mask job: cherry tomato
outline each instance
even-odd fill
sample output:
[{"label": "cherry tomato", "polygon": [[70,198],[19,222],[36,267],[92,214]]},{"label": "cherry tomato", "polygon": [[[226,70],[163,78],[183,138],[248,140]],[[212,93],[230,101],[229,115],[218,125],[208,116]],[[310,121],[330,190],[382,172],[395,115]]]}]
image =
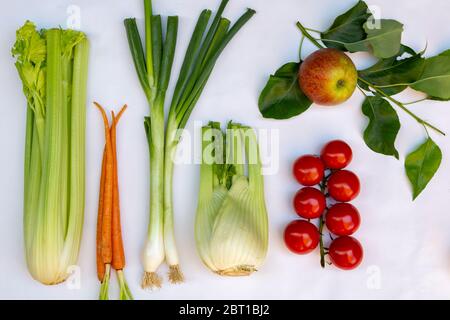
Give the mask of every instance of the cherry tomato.
[{"label": "cherry tomato", "polygon": [[336,235],[341,236],[347,236],[353,234],[359,228],[360,224],[360,215],[357,209],[352,205],[348,203],[337,203],[327,210],[325,219],[326,225],[329,231]]},{"label": "cherry tomato", "polygon": [[326,206],[326,200],[324,194],[319,190],[315,188],[311,187],[304,187],[297,192],[294,198],[294,207],[297,214],[301,217],[308,219],[313,219],[317,218],[321,216]]},{"label": "cherry tomato", "polygon": [[312,186],[320,183],[323,178],[324,174],[324,166],[320,158],[312,155],[304,155],[296,160],[293,167],[293,173],[297,181],[301,184],[307,186]]},{"label": "cherry tomato", "polygon": [[286,228],[284,232],[284,240],[286,245],[291,252],[298,254],[306,254],[312,252],[317,246],[319,242],[319,232],[316,226],[309,222],[304,220],[295,220],[290,223]]},{"label": "cherry tomato", "polygon": [[345,142],[341,140],[333,140],[326,144],[323,148],[321,152],[321,158],[327,168],[334,169],[340,169],[344,168],[351,162],[352,158],[352,150],[350,146]]},{"label": "cherry tomato", "polygon": [[361,262],[363,258],[363,249],[359,241],[352,237],[347,236],[343,236],[333,240],[329,248],[329,253],[332,263],[337,267],[344,270],[350,270],[356,268]]},{"label": "cherry tomato", "polygon": [[340,170],[333,173],[330,177],[327,184],[329,194],[333,198],[338,201],[347,202],[352,200],[357,197],[360,191],[360,182],[357,176],[353,172],[346,170]]}]

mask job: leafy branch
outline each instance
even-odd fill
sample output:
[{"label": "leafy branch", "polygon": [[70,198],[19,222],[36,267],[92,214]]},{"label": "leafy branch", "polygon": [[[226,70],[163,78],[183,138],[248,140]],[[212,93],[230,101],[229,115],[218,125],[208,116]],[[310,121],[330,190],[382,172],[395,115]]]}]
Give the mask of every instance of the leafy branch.
[{"label": "leafy branch", "polygon": [[[435,126],[424,120],[415,114],[405,106],[405,104],[393,98],[380,89],[376,86],[366,81],[360,77],[358,77],[358,80],[366,84],[371,88],[377,93],[381,95],[385,98],[393,103],[417,121],[418,123],[430,128],[440,134],[445,136],[446,134]],[[412,104],[411,102],[407,104]],[[420,100],[418,101],[417,102],[420,102]]]},{"label": "leafy branch", "polygon": [[[359,76],[358,79],[361,82],[365,84],[379,94],[396,105],[410,116],[420,124],[430,128],[440,134],[445,136],[444,132],[428,122],[424,120],[415,114],[405,106],[405,104],[393,98],[380,89],[384,86],[378,86],[374,84],[367,81]],[[306,28],[299,22],[297,22],[297,26],[302,33],[302,36],[308,39],[315,45],[320,49],[324,47],[308,32],[308,28]],[[395,86],[407,85],[409,84],[395,84]]]}]

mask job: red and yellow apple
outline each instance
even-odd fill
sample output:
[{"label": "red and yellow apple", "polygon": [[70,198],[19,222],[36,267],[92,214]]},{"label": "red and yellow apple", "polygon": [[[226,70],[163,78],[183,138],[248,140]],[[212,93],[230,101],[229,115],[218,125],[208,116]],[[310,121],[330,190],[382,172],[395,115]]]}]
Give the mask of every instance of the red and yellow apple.
[{"label": "red and yellow apple", "polygon": [[356,68],[353,62],[344,52],[331,48],[324,48],[316,51],[307,57],[300,66],[299,75],[299,85],[304,94],[312,101],[317,104],[330,106],[339,104],[351,97],[356,87],[358,77]]}]

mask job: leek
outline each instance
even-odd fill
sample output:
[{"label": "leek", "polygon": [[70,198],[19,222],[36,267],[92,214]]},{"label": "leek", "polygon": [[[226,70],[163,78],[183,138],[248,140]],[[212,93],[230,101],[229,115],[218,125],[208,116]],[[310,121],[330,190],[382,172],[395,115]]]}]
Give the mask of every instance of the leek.
[{"label": "leek", "polygon": [[144,123],[147,136],[150,156],[151,183],[150,188],[150,217],[148,235],[143,255],[145,273],[142,283],[142,287],[160,287],[161,280],[155,271],[165,259],[164,250],[163,225],[164,159],[164,105],[167,87],[169,82],[176,44],[178,24],[178,18],[174,16],[168,18],[166,39],[163,41],[161,16],[152,16],[151,9],[151,1],[144,1],[146,10],[145,17],[146,21],[145,36],[147,50],[145,55],[135,20],[130,18],[124,21],[129,43],[137,73],[150,107],[150,116],[145,118]]},{"label": "leek", "polygon": [[229,124],[226,136],[222,134],[219,123],[211,123],[203,128],[202,157],[199,198],[195,224],[195,231],[197,250],[204,264],[211,270],[219,275],[232,276],[240,276],[249,275],[260,267],[264,260],[268,249],[268,219],[264,195],[263,179],[256,136],[253,129],[237,124]]},{"label": "leek", "polygon": [[28,21],[17,31],[12,53],[16,60],[16,67],[23,84],[23,91],[27,100],[27,117],[25,151],[24,186],[24,232],[26,257],[28,268],[33,278],[45,284],[58,284],[68,277],[68,268],[76,263],[81,239],[84,212],[85,180],[85,110],[88,56],[88,41],[83,33],[71,30],[51,29],[38,32],[33,22]]},{"label": "leek", "polygon": [[161,17],[153,15],[151,0],[144,0],[145,14],[145,47],[142,43],[135,19],[129,18],[124,21],[130,48],[136,71],[150,107],[150,116],[145,118],[144,122],[149,146],[151,179],[150,184],[150,214],[148,236],[143,255],[144,267],[143,287],[160,287],[161,279],[157,274],[158,267],[165,260],[169,266],[169,280],[173,283],[183,282],[183,275],[180,269],[174,231],[172,184],[174,166],[173,159],[179,140],[178,130],[185,127],[192,111],[200,97],[219,57],[227,45],[236,34],[253,15],[256,12],[250,9],[230,28],[230,21],[221,16],[229,0],[223,0],[209,28],[208,24],[211,16],[211,10],[203,10],[199,17],[186,52],[170,105],[167,124],[164,121],[164,102],[171,71],[176,40],[177,17],[168,17],[166,36],[164,42],[161,29]]}]

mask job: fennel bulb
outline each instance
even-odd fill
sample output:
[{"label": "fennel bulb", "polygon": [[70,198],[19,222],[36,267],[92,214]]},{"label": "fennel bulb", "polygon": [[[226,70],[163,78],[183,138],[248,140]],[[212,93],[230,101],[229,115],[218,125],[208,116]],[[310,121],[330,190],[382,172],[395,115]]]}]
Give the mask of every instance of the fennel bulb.
[{"label": "fennel bulb", "polygon": [[219,123],[211,123],[203,128],[202,157],[199,198],[195,224],[195,233],[198,252],[205,265],[211,270],[219,275],[234,276],[240,276],[249,275],[261,266],[265,258],[268,248],[268,219],[264,195],[264,186],[257,140],[253,129],[236,124],[229,124],[226,136],[221,132]]}]

